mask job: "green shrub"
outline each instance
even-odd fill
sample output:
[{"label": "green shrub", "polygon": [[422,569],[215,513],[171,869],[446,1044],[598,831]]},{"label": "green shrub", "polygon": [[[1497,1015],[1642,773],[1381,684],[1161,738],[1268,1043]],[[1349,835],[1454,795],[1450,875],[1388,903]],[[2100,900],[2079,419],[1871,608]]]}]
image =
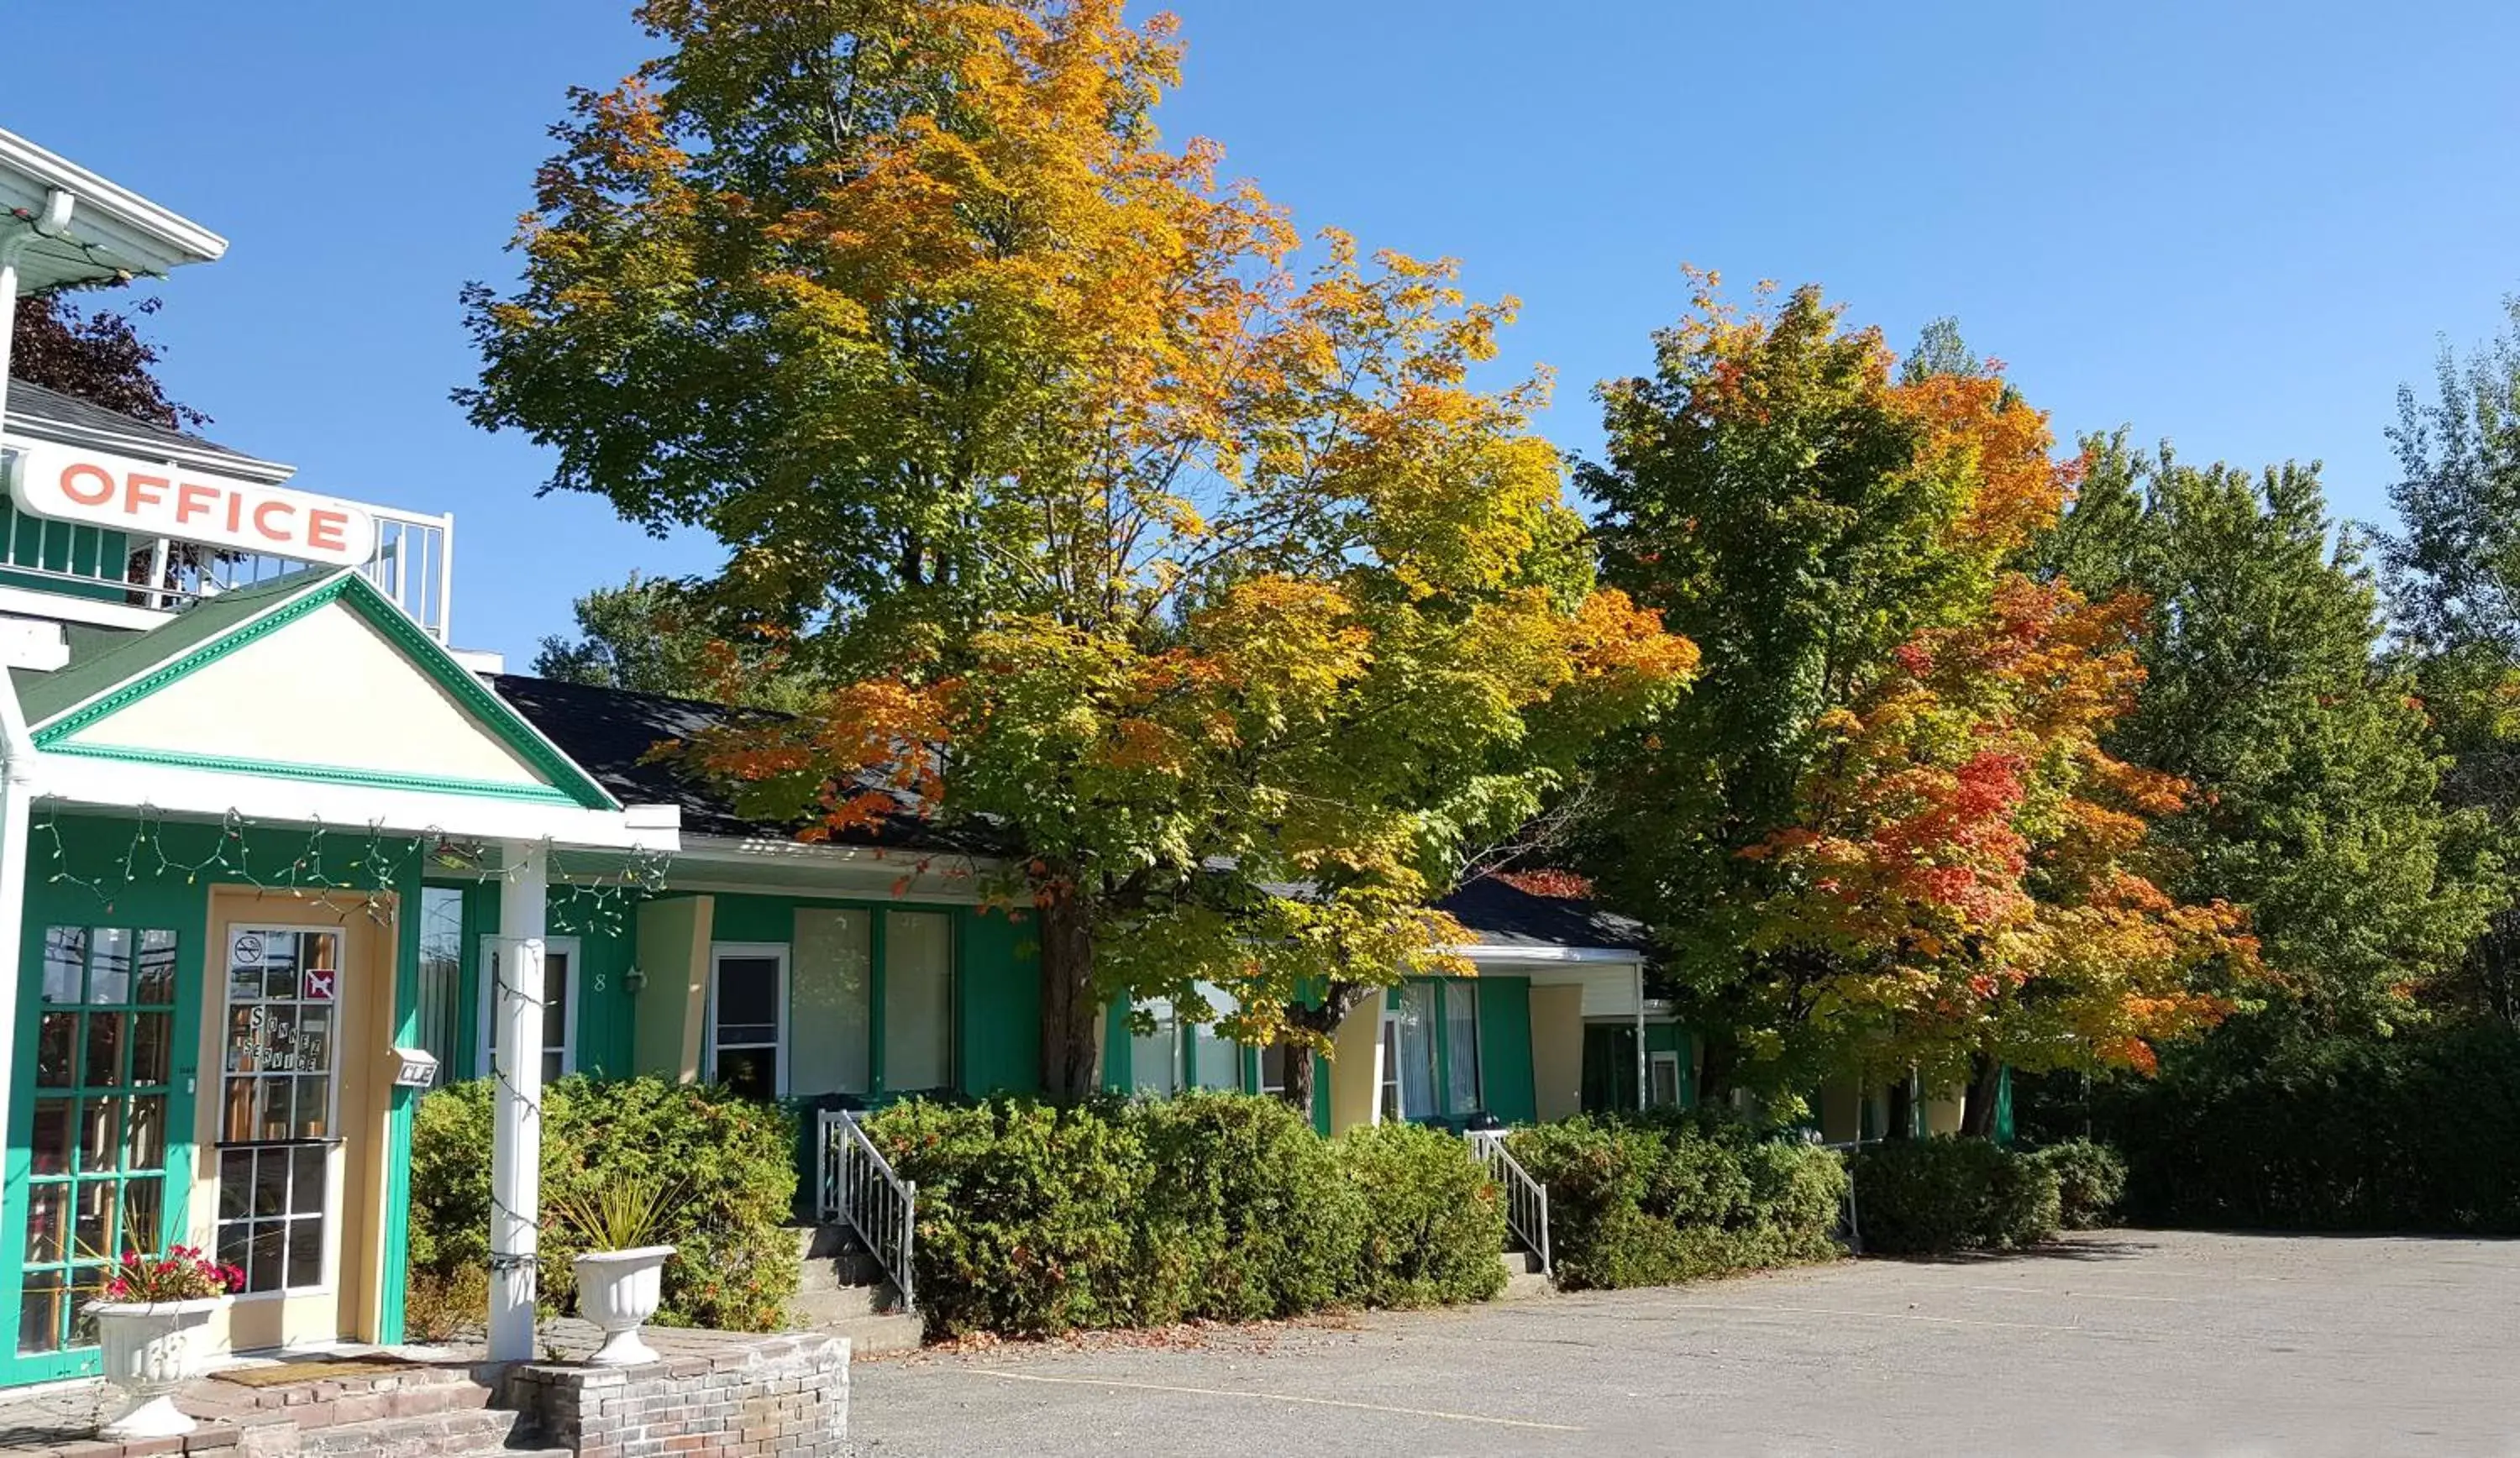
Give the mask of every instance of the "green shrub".
[{"label": "green shrub", "polygon": [[2113,1223],[2129,1176],[2125,1162],[2113,1148],[2091,1139],[2072,1139],[2036,1150],[2030,1157],[2055,1173],[2058,1181],[2060,1223],[2064,1229],[2083,1230],[2103,1228]]},{"label": "green shrub", "polygon": [[[746,1331],[777,1330],[800,1273],[791,1236],[784,1227],[794,1196],[793,1132],[786,1113],[714,1087],[670,1083],[652,1078],[606,1082],[575,1075],[544,1089],[541,1175],[545,1201],[593,1193],[617,1174],[675,1171],[686,1195],[666,1219],[659,1239],[678,1250],[664,1271],[660,1323]],[[443,1288],[460,1270],[487,1267],[492,1093],[488,1080],[435,1090],[423,1099],[414,1125],[410,1267]],[[575,1298],[571,1259],[583,1250],[565,1230],[548,1221],[539,1241],[541,1292],[553,1309],[566,1310]]]},{"label": "green shrub", "polygon": [[1487,1300],[1502,1292],[1507,1280],[1501,1255],[1507,1227],[1504,1201],[1462,1137],[1418,1126],[1397,1124],[1357,1127],[1335,1140],[1336,1158],[1362,1204],[1363,1237],[1347,1300],[1363,1305],[1405,1307]]},{"label": "green shrub", "polygon": [[2390,1038],[2335,1037],[2278,1039],[2246,1025],[2226,1028],[2196,1046],[2174,1051],[2156,1079],[2099,1082],[2087,1104],[2078,1085],[2066,1090],[2075,1126],[2086,1120],[2128,1163],[2126,1213],[2138,1223],[2249,1228],[2520,1234],[2520,1031],[2488,1024],[2420,1028]]},{"label": "green shrub", "polygon": [[919,1183],[917,1282],[932,1338],[979,1332],[1033,1336],[1199,1318],[1249,1320],[1352,1304],[1401,1305],[1482,1299],[1501,1289],[1502,1205],[1462,1139],[1416,1127],[1375,1130],[1325,1142],[1282,1101],[1233,1094],[1195,1094],[1150,1103],[1102,1101],[1066,1111],[1016,1098],[959,1108],[913,1100],[870,1117],[866,1130],[899,1174]]},{"label": "green shrub", "polygon": [[1861,1150],[1851,1162],[1862,1249],[1884,1254],[1933,1254],[1967,1250],[2027,1248],[2054,1237],[2060,1218],[2057,1171],[2034,1158],[2005,1150],[1984,1139],[1944,1137],[1889,1141]]},{"label": "green shrub", "polygon": [[1812,1146],[1773,1142],[1736,1124],[1695,1115],[1591,1115],[1515,1131],[1508,1146],[1526,1170],[1549,1189],[1552,1244],[1557,1282],[1570,1290],[1680,1283],[1742,1270],[1833,1258],[1839,1252],[1833,1235],[1847,1187],[1843,1166],[1835,1155]]},{"label": "green shrub", "polygon": [[1353,1300],[1349,1275],[1358,1265],[1366,1219],[1365,1200],[1333,1152],[1300,1114],[1282,1100],[1194,1092],[1142,1107],[1144,1139],[1157,1174],[1148,1193],[1143,1226],[1150,1289],[1140,1318],[1156,1322],[1187,1318],[1246,1320],[1293,1315]]}]

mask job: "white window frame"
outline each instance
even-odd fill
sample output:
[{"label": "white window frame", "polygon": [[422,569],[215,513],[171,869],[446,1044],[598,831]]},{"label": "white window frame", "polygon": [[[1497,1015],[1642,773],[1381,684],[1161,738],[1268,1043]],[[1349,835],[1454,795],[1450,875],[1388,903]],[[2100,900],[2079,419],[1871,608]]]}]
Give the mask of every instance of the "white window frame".
[{"label": "white window frame", "polygon": [[[1675,1050],[1657,1050],[1649,1052],[1647,1101],[1650,1107],[1680,1108],[1683,1104],[1679,1052]],[[1672,1101],[1666,1105],[1655,1098],[1655,1074],[1667,1066],[1671,1071]]]},{"label": "white window frame", "polygon": [[[581,938],[574,936],[548,936],[542,939],[547,955],[556,950],[567,958],[562,992],[567,1003],[560,1047],[562,1078],[578,1071],[575,1053],[576,1030],[583,1008],[581,997],[583,962]],[[477,1077],[487,1078],[493,1075],[492,1034],[497,1013],[495,957],[501,938],[492,933],[479,937],[477,1015],[475,1047]],[[548,1043],[537,1051],[550,1052]]]},{"label": "white window frame", "polygon": [[[787,943],[713,942],[710,947],[707,995],[703,1011],[706,1058],[702,1077],[711,1083],[718,1081],[719,1040],[718,1036],[719,980],[722,961],[728,958],[771,958],[777,962],[776,1035],[771,1046],[776,1053],[777,1075],[773,1097],[788,1097],[792,1071],[789,1049],[789,1006],[792,969],[791,945]],[[733,1046],[743,1048],[766,1046],[759,1043],[741,1043]]]}]

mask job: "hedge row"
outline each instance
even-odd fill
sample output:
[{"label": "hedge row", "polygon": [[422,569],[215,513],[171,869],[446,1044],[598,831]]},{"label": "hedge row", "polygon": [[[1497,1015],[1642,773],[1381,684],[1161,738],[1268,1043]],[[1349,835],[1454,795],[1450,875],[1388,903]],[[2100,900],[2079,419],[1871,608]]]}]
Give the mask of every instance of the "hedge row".
[{"label": "hedge row", "polygon": [[[666,1221],[661,1240],[678,1248],[664,1270],[661,1323],[744,1331],[777,1331],[799,1275],[792,1236],[785,1229],[796,1189],[792,1123],[783,1111],[715,1087],[671,1083],[652,1078],[605,1082],[574,1075],[547,1086],[543,1092],[541,1179],[544,1203],[591,1190],[615,1174],[676,1171],[684,1198]],[[413,1133],[410,1265],[415,1293],[459,1293],[463,1306],[474,1307],[488,1260],[492,1083],[485,1080],[441,1088],[422,1099]],[[549,1220],[540,1234],[539,1285],[546,1304],[564,1311],[575,1302],[572,1258],[584,1249]],[[462,1325],[479,1309],[431,1313],[423,1326]]]},{"label": "hedge row", "polygon": [[2053,1238],[2062,1222],[2058,1165],[2039,1156],[2017,1153],[1981,1139],[1940,1136],[1891,1141],[1863,1148],[1851,1159],[1857,1220],[1863,1250],[1880,1254],[1940,1254],[1959,1251],[2024,1249]]},{"label": "hedge row", "polygon": [[1814,1146],[1761,1139],[1739,1126],[1686,1114],[1588,1116],[1517,1130],[1508,1139],[1508,1150],[1549,1191],[1552,1257],[1559,1285],[1571,1289],[1671,1284],[1742,1270],[1830,1259],[1840,1253],[1834,1237],[1846,1191],[1846,1172],[1837,1155]]},{"label": "hedge row", "polygon": [[2520,1034],[2500,1025],[2420,1030],[2388,1039],[2330,1038],[2261,1049],[2222,1035],[2166,1067],[2159,1079],[2098,1088],[2086,1117],[2125,1154],[2129,1167],[2128,1211],[2141,1223],[2317,1230],[2382,1230],[2491,1234],[2520,1234]]},{"label": "hedge row", "polygon": [[917,1284],[931,1338],[981,1332],[1027,1336],[1204,1319],[1279,1318],[1337,1305],[1407,1306],[1485,1300],[1502,1289],[1503,1204],[1462,1139],[1412,1126],[1365,1127],[1325,1142],[1282,1100],[1205,1092],[1148,1104],[1102,1101],[1071,1109],[1004,1098],[973,1106],[906,1102],[869,1118],[867,1131],[900,1175],[918,1182]]}]

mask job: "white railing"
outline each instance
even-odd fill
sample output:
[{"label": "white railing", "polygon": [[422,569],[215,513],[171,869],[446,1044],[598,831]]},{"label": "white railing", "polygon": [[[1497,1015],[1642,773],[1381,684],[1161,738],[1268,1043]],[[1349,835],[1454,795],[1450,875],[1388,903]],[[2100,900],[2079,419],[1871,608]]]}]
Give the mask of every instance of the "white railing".
[{"label": "white railing", "polygon": [[915,1311],[913,1273],[917,1185],[899,1178],[848,1111],[825,1110],[818,1115],[819,1208],[821,1218],[846,1223],[894,1283],[903,1312]]},{"label": "white railing", "polygon": [[1506,1196],[1508,1228],[1532,1255],[1537,1257],[1542,1274],[1552,1275],[1548,1190],[1519,1164],[1506,1147],[1506,1130],[1471,1130],[1466,1135],[1473,1153]]},{"label": "white railing", "polygon": [[[121,551],[112,550],[115,534],[10,510],[0,531],[0,574],[60,586],[72,596],[93,596],[133,606],[171,611],[228,591],[252,586],[306,567],[303,561],[258,553],[246,553],[161,538],[127,538]],[[453,518],[370,506],[379,533],[378,552],[359,570],[439,642],[446,641],[451,617]]]}]

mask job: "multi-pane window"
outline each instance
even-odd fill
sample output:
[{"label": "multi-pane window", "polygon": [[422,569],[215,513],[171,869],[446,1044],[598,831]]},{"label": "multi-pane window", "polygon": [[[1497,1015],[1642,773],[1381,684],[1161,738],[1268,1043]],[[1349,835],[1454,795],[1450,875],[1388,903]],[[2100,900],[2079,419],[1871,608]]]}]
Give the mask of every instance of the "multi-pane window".
[{"label": "multi-pane window", "polygon": [[220,1120],[220,1196],[216,1242],[220,1260],[244,1268],[248,1295],[322,1285],[335,1118],[335,1089],[342,970],[342,933],[333,929],[237,927],[228,936]]},{"label": "multi-pane window", "polygon": [[157,1252],[166,1239],[166,1175],[176,987],[176,934],[169,930],[54,926],[46,929],[34,1075],[34,1098],[19,1349],[23,1354],[94,1344],[92,1326],[80,1313],[105,1280],[104,1268],[128,1251]]},{"label": "multi-pane window", "polygon": [[721,946],[714,953],[710,1004],[710,1068],[713,1079],[741,1094],[767,1100],[786,1093],[782,1055],[785,1039],[788,947],[766,943],[759,946]]}]

